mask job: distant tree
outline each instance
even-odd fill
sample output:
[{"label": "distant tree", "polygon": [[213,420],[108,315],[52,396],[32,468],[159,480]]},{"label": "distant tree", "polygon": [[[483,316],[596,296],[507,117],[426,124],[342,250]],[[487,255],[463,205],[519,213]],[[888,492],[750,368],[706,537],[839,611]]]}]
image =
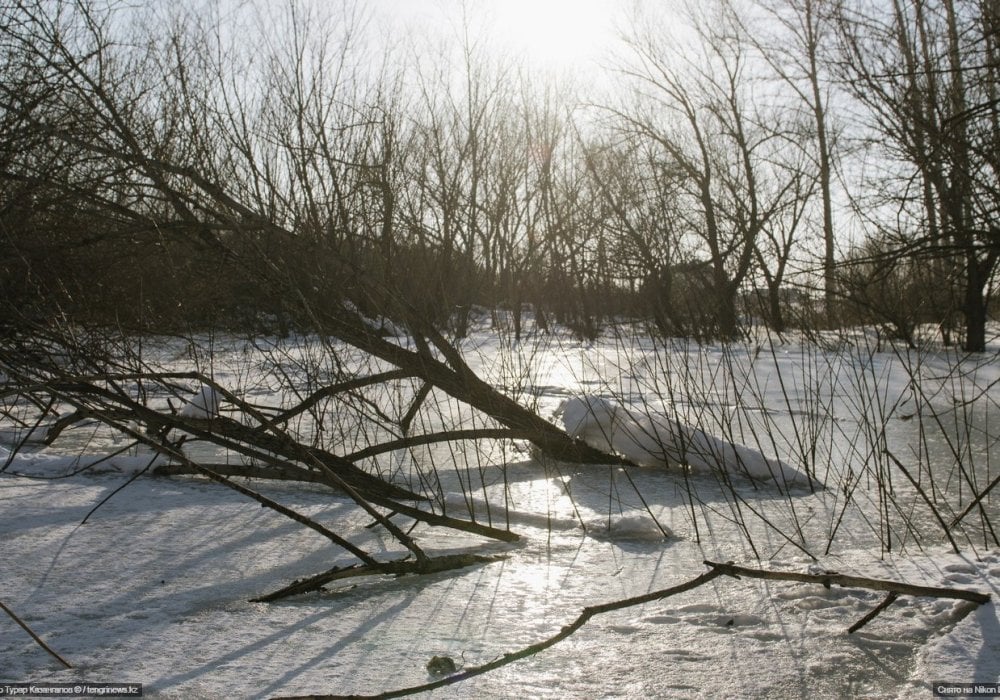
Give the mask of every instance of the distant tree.
[{"label": "distant tree", "polygon": [[548,330],[548,314],[555,310],[563,312],[559,307],[569,294],[552,295],[548,288],[553,277],[563,274],[562,265],[553,261],[562,259],[556,212],[561,198],[572,188],[568,185],[578,164],[573,153],[574,144],[569,132],[571,106],[567,92],[552,81],[536,82],[522,72],[517,123],[508,126],[504,160],[499,171],[503,188],[492,196],[500,215],[503,265],[500,274],[504,302],[511,310],[516,338],[521,338],[523,305],[528,302],[534,311],[536,323],[541,330]]},{"label": "distant tree", "polygon": [[808,113],[810,128],[798,134],[798,143],[813,165],[821,209],[820,224],[822,249],[823,290],[827,325],[833,325],[836,294],[836,238],[833,198],[838,129],[836,116],[830,109],[834,82],[829,63],[835,37],[830,0],[757,0],[752,6],[762,11],[762,16],[745,19],[749,39],[766,62],[770,71],[789,87]]},{"label": "distant tree", "polygon": [[845,322],[865,325],[870,324],[885,330],[888,338],[905,342],[909,347],[915,347],[918,325],[939,322],[935,312],[946,289],[941,289],[940,280],[932,266],[918,256],[906,256],[895,254],[893,242],[870,238],[839,263],[837,283]]},{"label": "distant tree", "polygon": [[684,287],[681,270],[689,261],[684,256],[690,254],[683,247],[683,229],[677,211],[682,204],[683,174],[674,171],[655,145],[643,138],[615,139],[613,133],[606,142],[594,139],[587,145],[586,168],[605,210],[602,219],[612,241],[612,258],[621,269],[620,277],[635,296],[638,314],[651,318],[657,331],[663,335],[690,336],[711,336],[715,325],[705,326],[699,312],[688,305],[695,297],[682,301],[677,294]]},{"label": "distant tree", "polygon": [[[957,308],[964,318],[964,348],[969,351],[984,351],[989,303],[1000,257],[1000,231],[995,213],[1000,209],[1000,163],[997,146],[1000,105],[997,101],[996,3],[967,0],[895,0],[886,5],[857,2],[843,3],[837,16],[841,55],[840,71],[857,101],[865,107],[868,124],[879,137],[868,143],[872,156],[880,159],[881,187],[890,197],[863,205],[867,211],[886,215],[871,220],[889,234],[898,220],[905,223],[896,233],[897,246],[886,254],[918,254],[931,261],[942,285],[955,283]],[[937,310],[947,330],[949,309]]]},{"label": "distant tree", "polygon": [[[786,283],[793,252],[800,241],[804,221],[811,202],[816,184],[815,172],[804,167],[800,170],[792,166],[787,193],[782,197],[783,205],[776,209],[762,230],[755,245],[756,269],[763,279],[766,292],[766,302],[759,307],[769,328],[779,333],[786,331],[785,299],[788,291]],[[826,308],[829,313],[830,296],[826,295]],[[796,152],[795,146],[789,143],[789,151]],[[826,282],[836,283],[835,278],[826,278]]]},{"label": "distant tree", "polygon": [[[749,44],[740,20],[723,3],[691,17],[703,56],[700,61],[653,26],[640,26],[629,42],[634,61],[623,70],[634,82],[639,99],[635,105],[618,111],[623,132],[656,145],[672,176],[671,198],[679,185],[683,192],[676,211],[687,241],[697,241],[700,255],[706,256],[712,270],[711,294],[704,302],[713,310],[721,336],[731,338],[738,333],[737,299],[755,264],[761,260],[759,243],[791,201],[804,193],[799,184],[804,174],[796,158],[787,159],[793,128],[772,95],[759,91]],[[784,252],[784,245],[772,252]]]}]

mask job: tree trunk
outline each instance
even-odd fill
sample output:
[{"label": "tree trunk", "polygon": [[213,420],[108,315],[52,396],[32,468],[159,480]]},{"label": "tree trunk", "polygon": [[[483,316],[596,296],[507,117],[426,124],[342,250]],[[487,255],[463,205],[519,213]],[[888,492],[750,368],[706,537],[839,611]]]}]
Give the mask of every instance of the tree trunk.
[{"label": "tree trunk", "polygon": [[966,325],[966,335],[963,349],[967,352],[984,352],[986,348],[986,329],[988,300],[984,298],[984,293],[987,282],[982,272],[982,267],[974,252],[968,252],[967,257],[966,287],[963,308]]},{"label": "tree trunk", "polygon": [[771,329],[778,334],[783,333],[786,329],[781,302],[781,289],[780,284],[768,285],[768,322]]},{"label": "tree trunk", "polygon": [[719,338],[725,340],[732,340],[737,338],[739,330],[739,321],[737,309],[737,287],[729,281],[721,282],[716,281],[715,294],[717,306],[716,316]]}]

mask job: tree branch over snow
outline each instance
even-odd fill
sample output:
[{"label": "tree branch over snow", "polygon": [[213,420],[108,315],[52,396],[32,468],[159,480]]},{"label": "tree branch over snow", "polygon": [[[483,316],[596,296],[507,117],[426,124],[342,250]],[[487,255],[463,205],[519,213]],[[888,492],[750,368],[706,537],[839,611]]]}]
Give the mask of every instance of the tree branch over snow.
[{"label": "tree branch over snow", "polygon": [[[170,434],[189,435],[270,465],[284,478],[301,471],[315,472],[317,479],[342,491],[385,528],[417,558],[411,573],[436,570],[439,558],[426,555],[413,539],[379,510],[378,506],[428,524],[448,527],[506,541],[518,540],[517,534],[473,522],[462,521],[401,503],[397,499],[422,499],[419,495],[396,486],[357,467],[354,463],[326,450],[307,445],[283,431],[252,407],[205,376],[197,376],[204,386],[197,398],[217,405],[199,410],[170,413],[155,410],[135,399],[116,375],[106,375],[100,379],[77,374],[0,351],[0,365],[8,375],[23,385],[73,408],[72,416],[85,416],[151,447],[154,451],[178,462],[187,470],[210,478],[312,529],[355,556],[373,571],[382,566],[372,555],[349,541],[346,537],[295,511],[187,457]],[[264,426],[249,425],[218,414],[217,395],[206,398],[205,391],[217,391],[251,419],[258,418]],[[132,379],[151,379],[137,374]]]},{"label": "tree branch over snow", "polygon": [[507,558],[503,556],[486,556],[470,554],[440,555],[424,560],[402,559],[384,562],[367,562],[363,564],[343,567],[335,567],[326,572],[300,580],[274,592],[253,599],[249,602],[272,602],[295,595],[299,595],[320,590],[327,584],[342,579],[367,576],[402,576],[414,574],[424,575],[495,562]]},{"label": "tree branch over snow", "polygon": [[722,576],[737,578],[744,577],[825,585],[828,589],[832,585],[854,588],[889,591],[889,595],[871,612],[847,631],[852,633],[866,624],[901,595],[923,596],[963,600],[978,604],[984,604],[990,601],[990,595],[971,590],[915,585],[886,580],[828,572],[817,574],[756,569],[729,563],[718,563],[705,560],[705,564],[710,570],[681,584],[642,595],[584,608],[578,616],[557,633],[543,640],[502,656],[488,663],[467,668],[441,679],[424,684],[371,695],[349,696],[323,694],[281,697],[273,700],[341,700],[345,698],[390,698],[408,696],[449,686],[489,672],[540,653],[571,636],[595,616],[657,601],[694,589]]},{"label": "tree branch over snow", "polygon": [[833,585],[849,588],[857,588],[895,592],[904,595],[946,598],[969,601],[979,604],[984,604],[990,601],[990,595],[976,591],[946,587],[939,587],[916,585],[886,580],[843,574],[833,571],[816,574],[796,572],[766,570],[749,568],[729,563],[717,563],[705,560],[706,565],[735,578],[744,577],[805,583],[818,583],[828,588]]},{"label": "tree branch over snow", "polygon": [[72,665],[50,647],[25,623],[7,606],[0,600],[0,608],[23,629],[31,636],[33,640],[47,652],[67,668],[73,668]]}]

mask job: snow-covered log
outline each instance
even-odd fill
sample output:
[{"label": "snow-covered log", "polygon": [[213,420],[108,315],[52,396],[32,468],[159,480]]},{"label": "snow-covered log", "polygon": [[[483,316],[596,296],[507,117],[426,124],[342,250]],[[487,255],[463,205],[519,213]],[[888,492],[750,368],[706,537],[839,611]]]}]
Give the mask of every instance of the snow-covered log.
[{"label": "snow-covered log", "polygon": [[696,473],[723,472],[729,474],[741,474],[760,481],[772,481],[784,486],[817,486],[818,482],[805,473],[775,458],[766,457],[758,451],[744,445],[727,441],[687,424],[672,416],[636,410],[594,395],[587,395],[564,401],[558,412],[568,434],[599,450],[615,453],[640,466],[683,466]]}]

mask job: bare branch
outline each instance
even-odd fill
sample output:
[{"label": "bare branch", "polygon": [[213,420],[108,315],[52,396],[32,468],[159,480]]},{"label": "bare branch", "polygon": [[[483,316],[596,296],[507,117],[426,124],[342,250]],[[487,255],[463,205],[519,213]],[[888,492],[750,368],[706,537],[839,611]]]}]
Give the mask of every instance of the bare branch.
[{"label": "bare branch", "polygon": [[7,606],[0,600],[0,608],[5,612],[23,629],[30,635],[35,642],[67,668],[73,668],[72,665],[50,647],[25,623]]},{"label": "bare branch", "polygon": [[351,696],[327,695],[289,696],[275,700],[330,700],[346,698],[392,698],[412,695],[452,685],[486,673],[539,653],[566,639],[580,629],[594,616],[661,600],[694,589],[722,576],[737,578],[744,577],[822,584],[828,587],[833,584],[848,587],[890,591],[888,595],[876,608],[848,630],[850,634],[865,625],[886,608],[901,594],[960,599],[983,605],[991,599],[988,594],[960,589],[920,586],[830,572],[819,575],[754,569],[733,564],[704,561],[709,571],[678,585],[639,596],[584,608],[576,618],[554,635],[485,664],[468,668],[434,682],[372,695]]}]

